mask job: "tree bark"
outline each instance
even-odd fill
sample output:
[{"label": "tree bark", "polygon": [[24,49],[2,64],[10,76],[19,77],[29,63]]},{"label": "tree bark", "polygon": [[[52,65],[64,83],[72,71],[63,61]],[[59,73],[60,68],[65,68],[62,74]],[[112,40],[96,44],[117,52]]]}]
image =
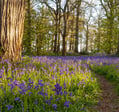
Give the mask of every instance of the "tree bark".
[{"label": "tree bark", "polygon": [[100,17],[98,19],[98,38],[97,49],[98,53],[100,50],[100,45],[101,33],[101,28]]},{"label": "tree bark", "polygon": [[78,47],[79,41],[78,43],[79,39],[79,17],[80,11],[79,13],[80,10],[81,0],[78,0],[77,3],[76,14],[77,12],[76,19],[76,32],[75,45],[75,52],[78,53]]},{"label": "tree bark", "polygon": [[86,35],[86,52],[88,52],[88,46],[89,34],[89,27],[87,23]]},{"label": "tree bark", "polygon": [[62,55],[65,56],[66,54],[66,39],[67,27],[67,22],[65,14],[63,18],[64,20],[64,26],[63,31],[64,29],[63,36],[63,44]]},{"label": "tree bark", "polygon": [[55,35],[54,48],[54,53],[56,53],[57,49],[57,39],[58,33],[57,35],[58,31],[58,15],[56,14],[55,27]]},{"label": "tree bark", "polygon": [[78,53],[78,42],[79,30],[79,9],[81,8],[77,7],[77,11],[76,24],[76,32],[75,45],[75,52]]},{"label": "tree bark", "polygon": [[32,25],[31,21],[32,23],[31,18],[31,0],[27,0],[27,4],[28,6],[27,10],[28,16],[28,27],[27,31],[28,35],[28,40],[27,38],[28,42],[28,44],[27,48],[28,46],[27,51],[28,55],[31,55],[31,50],[32,46],[31,45],[32,41],[31,43],[32,38],[31,31],[32,27],[30,26]]},{"label": "tree bark", "polygon": [[[1,34],[1,30],[2,22],[2,10],[1,5],[2,7],[2,2],[0,2],[0,34]],[[1,45],[1,41],[0,43],[0,59],[1,61],[3,51],[1,50],[3,50]],[[0,36],[0,41],[1,39],[1,35]]]},{"label": "tree bark", "polygon": [[1,9],[0,18],[1,16],[0,21],[0,47],[2,47],[3,55],[2,54],[2,59],[8,59],[12,61],[16,61],[21,59],[22,45],[22,41],[24,25],[25,9],[25,0],[0,0],[0,6],[1,4],[0,11]]},{"label": "tree bark", "polygon": [[119,54],[119,33],[118,35],[118,41],[117,50],[117,54]]},{"label": "tree bark", "polygon": [[65,56],[66,56],[66,43],[67,29],[67,22],[69,15],[69,7],[68,6],[69,0],[66,0],[66,3],[63,10],[63,20],[64,24],[63,29],[63,37],[62,35],[63,39],[63,44],[62,55]]},{"label": "tree bark", "polygon": [[89,34],[88,35],[89,32],[88,25],[87,25],[86,38],[86,52],[88,52],[88,42],[89,36],[88,38]]}]

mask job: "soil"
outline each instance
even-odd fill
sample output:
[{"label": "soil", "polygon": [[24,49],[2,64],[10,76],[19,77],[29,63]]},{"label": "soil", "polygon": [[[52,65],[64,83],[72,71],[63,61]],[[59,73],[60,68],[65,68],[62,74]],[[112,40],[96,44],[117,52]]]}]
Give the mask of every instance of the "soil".
[{"label": "soil", "polygon": [[104,76],[99,75],[95,76],[98,78],[101,88],[101,94],[100,92],[101,96],[101,99],[100,97],[98,105],[96,105],[94,110],[96,111],[94,112],[119,112],[119,97],[114,89],[114,88],[113,84],[104,78]]}]

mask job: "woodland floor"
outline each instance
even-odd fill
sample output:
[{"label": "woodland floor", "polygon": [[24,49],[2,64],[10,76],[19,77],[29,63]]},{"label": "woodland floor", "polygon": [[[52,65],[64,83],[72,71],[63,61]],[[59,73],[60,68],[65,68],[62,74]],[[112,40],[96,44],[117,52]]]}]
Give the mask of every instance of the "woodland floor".
[{"label": "woodland floor", "polygon": [[95,109],[95,112],[119,112],[119,97],[116,93],[114,89],[114,88],[113,84],[108,81],[103,77],[105,76],[97,75],[97,77],[99,81],[101,88],[101,94],[100,92],[101,96],[101,99],[100,97],[99,104],[95,107],[94,111]]}]

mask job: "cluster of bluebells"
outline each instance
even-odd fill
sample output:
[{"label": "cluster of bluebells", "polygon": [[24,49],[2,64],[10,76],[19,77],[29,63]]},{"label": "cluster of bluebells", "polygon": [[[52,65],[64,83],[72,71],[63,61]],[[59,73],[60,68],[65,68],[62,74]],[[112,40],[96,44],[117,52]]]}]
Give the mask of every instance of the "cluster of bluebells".
[{"label": "cluster of bluebells", "polygon": [[[30,61],[26,62],[23,61],[22,63],[17,63],[12,66],[9,61],[5,60],[5,61],[0,63],[0,91],[2,91],[0,94],[1,95],[0,100],[1,101],[0,106],[0,110],[2,110],[2,112],[7,111],[16,111],[20,110],[20,112],[24,112],[22,111],[29,112],[34,111],[39,108],[41,112],[52,111],[58,111],[61,109],[68,110],[66,109],[75,107],[75,103],[73,102],[80,102],[79,97],[81,98],[88,97],[90,103],[90,100],[95,100],[93,96],[86,96],[88,89],[87,91],[86,87],[90,87],[94,89],[96,89],[93,85],[97,86],[96,84],[96,80],[91,74],[88,63],[81,63],[86,61],[86,60],[90,61],[91,57],[34,57],[30,57]],[[82,109],[82,104],[77,107],[81,106],[80,109]],[[81,103],[85,104],[85,101]],[[92,91],[89,92],[93,92],[93,89]],[[94,94],[96,93],[91,93]]]}]

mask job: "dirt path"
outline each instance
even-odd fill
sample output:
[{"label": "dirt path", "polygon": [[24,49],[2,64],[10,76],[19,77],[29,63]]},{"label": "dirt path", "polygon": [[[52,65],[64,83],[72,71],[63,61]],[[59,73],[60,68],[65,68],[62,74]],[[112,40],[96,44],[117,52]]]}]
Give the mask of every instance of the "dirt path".
[{"label": "dirt path", "polygon": [[97,78],[99,79],[99,82],[101,86],[101,92],[102,90],[101,95],[101,100],[100,98],[99,103],[95,108],[96,112],[119,112],[119,96],[117,96],[116,91],[115,93],[113,85],[102,76],[98,75],[97,74]]}]

